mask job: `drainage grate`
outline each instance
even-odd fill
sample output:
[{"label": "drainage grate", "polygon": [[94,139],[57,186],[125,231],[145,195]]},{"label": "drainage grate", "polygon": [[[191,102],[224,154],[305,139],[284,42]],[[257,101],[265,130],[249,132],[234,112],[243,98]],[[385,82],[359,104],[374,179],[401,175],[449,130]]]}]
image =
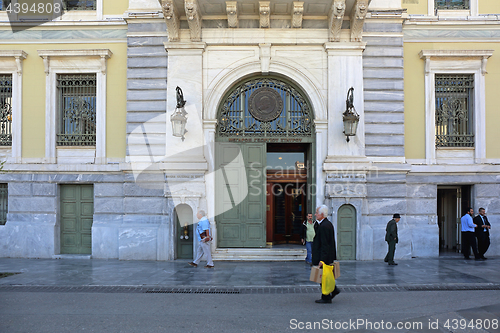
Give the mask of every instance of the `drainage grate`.
[{"label": "drainage grate", "polygon": [[[319,286],[297,286],[245,287],[201,287],[179,286],[175,287],[141,286],[37,286],[15,285],[0,285],[0,292],[69,292],[92,293],[136,293],[159,294],[279,294],[302,293],[321,293]],[[367,286],[338,286],[341,291],[347,293],[372,292],[392,292],[425,291],[456,291],[479,290],[500,290],[500,284],[479,284],[475,285],[455,284],[449,284],[447,285],[423,285],[401,286],[379,286],[375,285]]]}]

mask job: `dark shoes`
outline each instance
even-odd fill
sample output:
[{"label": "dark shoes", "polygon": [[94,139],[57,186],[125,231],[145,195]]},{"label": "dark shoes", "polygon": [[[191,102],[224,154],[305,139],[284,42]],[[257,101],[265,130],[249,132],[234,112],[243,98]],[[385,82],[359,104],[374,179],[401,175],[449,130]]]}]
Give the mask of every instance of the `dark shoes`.
[{"label": "dark shoes", "polygon": [[197,263],[196,265],[194,262],[190,262],[188,263],[190,266],[197,267]]},{"label": "dark shoes", "polygon": [[206,268],[214,268],[213,264],[212,266],[208,265],[204,266]]},{"label": "dark shoes", "polygon": [[483,260],[487,260],[489,258],[487,258],[483,256],[483,257],[480,258]]},{"label": "dark shoes", "polygon": [[399,265],[397,263],[393,262],[388,264],[389,265],[394,266]]},{"label": "dark shoes", "polygon": [[330,300],[318,299],[320,300],[315,300],[316,303],[326,303],[324,304],[328,303],[332,303],[332,302],[331,298]]},{"label": "dark shoes", "polygon": [[388,259],[384,259],[384,262],[388,262]]},{"label": "dark shoes", "polygon": [[337,287],[336,287],[332,293],[332,299],[341,292],[340,291]]}]

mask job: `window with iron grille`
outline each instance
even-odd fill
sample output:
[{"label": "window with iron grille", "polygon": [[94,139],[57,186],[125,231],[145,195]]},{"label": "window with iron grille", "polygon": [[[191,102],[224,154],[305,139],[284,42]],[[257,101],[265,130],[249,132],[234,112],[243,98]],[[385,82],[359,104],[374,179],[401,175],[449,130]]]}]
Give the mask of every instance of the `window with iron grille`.
[{"label": "window with iron grille", "polygon": [[435,114],[436,134],[436,147],[474,147],[473,123],[472,118],[474,83],[474,75],[460,75],[436,74],[435,79],[435,100],[436,110]]},{"label": "window with iron grille", "polygon": [[470,8],[470,1],[468,0],[435,0],[435,9],[438,10],[469,10]]},{"label": "window with iron grille", "polygon": [[96,140],[96,74],[57,74],[58,104],[59,126],[57,137],[57,146],[95,146]]},{"label": "window with iron grille", "polygon": [[0,184],[0,225],[5,225],[6,221],[7,221],[8,205],[8,184]]},{"label": "window with iron grille", "polygon": [[0,146],[12,146],[12,74],[0,74]]},{"label": "window with iron grille", "polygon": [[64,0],[63,3],[63,10],[67,11],[76,10],[96,10],[96,0]]}]

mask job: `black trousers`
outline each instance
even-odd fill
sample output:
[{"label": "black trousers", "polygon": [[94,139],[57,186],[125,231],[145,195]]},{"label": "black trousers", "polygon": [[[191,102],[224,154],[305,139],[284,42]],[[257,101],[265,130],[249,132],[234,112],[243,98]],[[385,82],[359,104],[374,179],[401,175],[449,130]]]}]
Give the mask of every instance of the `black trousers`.
[{"label": "black trousers", "polygon": [[479,257],[484,257],[484,255],[488,249],[490,245],[490,240],[489,236],[485,233],[482,233],[477,236],[478,246]]},{"label": "black trousers", "polygon": [[390,241],[392,242],[388,242],[388,252],[384,260],[386,262],[390,263],[394,263],[394,258],[396,246],[396,242],[394,241]]},{"label": "black trousers", "polygon": [[463,254],[465,258],[469,258],[470,254],[470,249],[472,246],[472,248],[475,258],[480,258],[477,247],[475,233],[470,231],[466,231],[468,232],[462,232],[462,254]]},{"label": "black trousers", "polygon": [[337,285],[335,285],[335,288],[333,292],[329,294],[325,295],[323,294],[321,295],[321,299],[326,300],[331,300],[333,298],[333,294],[336,294],[338,292]]}]

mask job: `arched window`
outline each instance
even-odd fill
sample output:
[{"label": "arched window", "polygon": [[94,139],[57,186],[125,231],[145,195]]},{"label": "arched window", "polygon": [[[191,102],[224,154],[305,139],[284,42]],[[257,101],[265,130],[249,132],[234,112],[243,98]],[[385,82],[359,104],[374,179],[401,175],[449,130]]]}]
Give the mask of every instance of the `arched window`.
[{"label": "arched window", "polygon": [[218,118],[217,131],[218,137],[243,137],[247,136],[286,137],[311,137],[314,133],[313,115],[309,104],[301,92],[288,83],[277,78],[267,77],[258,77],[249,79],[233,88],[220,105]]}]

